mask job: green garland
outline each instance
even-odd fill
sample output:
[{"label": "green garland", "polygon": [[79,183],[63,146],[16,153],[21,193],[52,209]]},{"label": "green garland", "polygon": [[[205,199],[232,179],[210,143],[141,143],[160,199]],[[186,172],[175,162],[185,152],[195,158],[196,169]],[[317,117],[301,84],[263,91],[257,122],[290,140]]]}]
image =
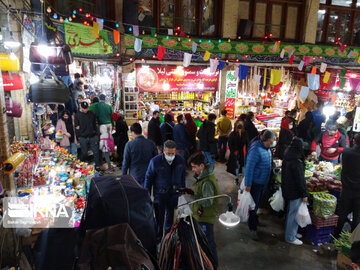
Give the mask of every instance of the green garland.
[{"label": "green garland", "polygon": [[[137,38],[143,39],[142,48],[147,49],[155,49],[160,45],[170,49],[186,51],[191,51],[193,42],[198,43],[197,51],[203,52],[208,51],[212,53],[220,53],[244,55],[279,55],[282,49],[286,49],[285,57],[287,57],[290,49],[293,49],[295,56],[329,57],[340,58],[347,58],[350,51],[353,51],[350,59],[355,59],[359,57],[360,53],[360,48],[356,47],[346,47],[342,54],[340,46],[310,44],[295,44],[281,43],[277,51],[273,52],[274,42],[262,42],[230,40],[218,40],[202,38],[193,38],[169,36],[159,35],[155,36],[147,35],[141,35]],[[134,46],[135,36],[127,34],[124,36],[126,48],[131,50]]]}]

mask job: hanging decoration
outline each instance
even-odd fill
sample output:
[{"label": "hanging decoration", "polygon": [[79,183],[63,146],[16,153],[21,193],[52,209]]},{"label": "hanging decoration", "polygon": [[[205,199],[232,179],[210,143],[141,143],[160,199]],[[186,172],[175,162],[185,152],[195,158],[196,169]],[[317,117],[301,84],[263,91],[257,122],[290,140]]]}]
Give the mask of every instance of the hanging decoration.
[{"label": "hanging decoration", "polygon": [[113,30],[113,36],[115,44],[119,44],[120,42],[120,32],[116,30]]},{"label": "hanging decoration", "polygon": [[265,89],[266,85],[267,71],[267,69],[265,69],[264,72],[263,88]]},{"label": "hanging decoration", "polygon": [[303,86],[301,86],[301,91],[300,89],[299,97],[304,100],[306,99],[309,94],[309,87]]},{"label": "hanging decoration", "polygon": [[132,30],[133,30],[133,34],[135,37],[139,36],[139,26],[137,25],[133,25]]},{"label": "hanging decoration", "polygon": [[203,60],[206,61],[208,61],[211,55],[212,54],[208,51],[207,50],[204,54]]},{"label": "hanging decoration", "polygon": [[359,91],[360,83],[360,78],[350,78],[349,81],[350,85],[352,90],[357,91]]},{"label": "hanging decoration", "polygon": [[190,53],[184,53],[183,65],[184,67],[188,67],[190,65],[192,57],[192,54]]},{"label": "hanging decoration", "polygon": [[280,54],[280,58],[283,59],[285,54],[285,49],[283,48]]},{"label": "hanging decoration", "polygon": [[224,69],[226,62],[222,60],[220,60],[219,65],[218,67],[220,71]]},{"label": "hanging decoration", "polygon": [[163,59],[165,55],[166,48],[164,46],[160,46],[159,44],[158,48],[157,55],[158,60],[163,60]]},{"label": "hanging decoration", "polygon": [[313,66],[311,72],[311,74],[316,74],[317,70],[316,66]]},{"label": "hanging decoration", "polygon": [[307,66],[308,65],[310,61],[310,57],[309,56],[305,56],[304,59],[304,65]]},{"label": "hanging decoration", "polygon": [[254,77],[255,82],[256,80],[256,83],[260,85],[261,75],[255,74]]},{"label": "hanging decoration", "polygon": [[299,63],[298,68],[298,70],[301,71],[302,71],[302,70],[304,66],[304,61],[303,60]]},{"label": "hanging decoration", "polygon": [[99,24],[97,22],[93,22],[93,30],[95,35],[98,36],[99,36],[100,29],[99,28]]},{"label": "hanging decoration", "polygon": [[341,53],[344,53],[344,51],[347,45],[346,44],[342,44],[341,49]]},{"label": "hanging decoration", "polygon": [[103,20],[98,18],[96,18],[96,23],[100,24],[99,25],[99,30],[103,30]]},{"label": "hanging decoration", "polygon": [[217,68],[219,64],[219,61],[216,59],[210,59],[210,72],[212,73],[216,72]]},{"label": "hanging decoration", "polygon": [[312,74],[308,73],[307,76],[308,87],[312,90],[315,91],[319,89],[320,85],[320,76],[317,74]]},{"label": "hanging decoration", "polygon": [[244,65],[239,65],[239,79],[242,80],[246,79],[247,75],[248,75],[249,67],[250,66]]},{"label": "hanging decoration", "polygon": [[351,49],[347,56],[347,58],[351,58],[353,53],[353,49],[352,51]]},{"label": "hanging decoration", "polygon": [[173,29],[168,28],[170,29],[168,29],[168,34],[169,36],[173,36],[174,34]]},{"label": "hanging decoration", "polygon": [[134,45],[134,48],[135,52],[139,53],[140,51],[141,53],[142,47],[142,39],[136,38]]},{"label": "hanging decoration", "polygon": [[192,45],[192,52],[195,53],[196,53],[198,45],[197,43],[193,42]]},{"label": "hanging decoration", "polygon": [[281,70],[277,70],[271,69],[270,82],[271,85],[278,85],[281,81],[282,76],[282,72]]},{"label": "hanging decoration", "polygon": [[327,68],[327,64],[325,63],[321,63],[320,70],[321,73],[324,73],[325,72]]},{"label": "hanging decoration", "polygon": [[341,70],[339,74],[340,81],[339,86],[340,89],[343,89],[345,85],[347,78],[345,76],[347,72],[346,70]]},{"label": "hanging decoration", "polygon": [[295,55],[291,55],[289,59],[289,64],[293,64],[294,56]]},{"label": "hanging decoration", "polygon": [[325,74],[323,80],[324,83],[327,84],[330,78],[330,72],[325,72]]}]

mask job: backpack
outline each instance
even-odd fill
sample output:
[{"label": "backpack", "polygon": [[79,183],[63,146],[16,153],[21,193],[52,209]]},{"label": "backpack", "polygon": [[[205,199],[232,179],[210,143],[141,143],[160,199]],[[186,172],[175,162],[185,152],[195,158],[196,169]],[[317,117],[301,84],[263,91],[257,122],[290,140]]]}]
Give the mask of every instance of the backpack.
[{"label": "backpack", "polygon": [[107,145],[105,152],[114,152],[115,148],[115,144],[113,139],[110,136],[110,131],[108,134],[108,138],[103,138],[100,140],[105,140]]}]

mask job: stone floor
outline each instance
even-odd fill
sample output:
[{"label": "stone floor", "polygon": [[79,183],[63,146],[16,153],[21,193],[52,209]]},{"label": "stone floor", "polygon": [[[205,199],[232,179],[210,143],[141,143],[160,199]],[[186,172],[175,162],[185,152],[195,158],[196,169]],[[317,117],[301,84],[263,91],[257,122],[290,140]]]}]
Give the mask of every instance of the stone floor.
[{"label": "stone floor", "polygon": [[[215,237],[219,261],[219,270],[240,270],[238,269],[253,270],[263,269],[270,270],[303,270],[307,269],[318,270],[336,270],[336,253],[329,251],[329,246],[316,247],[307,242],[302,246],[294,246],[284,242],[284,220],[272,214],[260,215],[260,221],[267,226],[258,228],[259,242],[255,242],[249,237],[247,224],[241,224],[233,228],[226,228],[217,221],[215,224]],[[238,187],[234,183],[233,176],[226,172],[226,164],[216,163],[215,170],[215,174],[218,180],[220,192],[231,195],[234,208],[236,207]],[[225,198],[219,200],[219,214],[225,212],[228,200]],[[187,187],[191,187],[195,180],[192,172],[188,171],[186,181]],[[122,174],[118,171],[113,174]]]}]

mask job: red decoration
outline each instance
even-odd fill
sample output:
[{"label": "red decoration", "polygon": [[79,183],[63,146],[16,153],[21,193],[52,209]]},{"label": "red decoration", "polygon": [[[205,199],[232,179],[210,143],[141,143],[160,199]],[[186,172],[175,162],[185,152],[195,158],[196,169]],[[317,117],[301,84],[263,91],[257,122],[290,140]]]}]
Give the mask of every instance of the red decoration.
[{"label": "red decoration", "polygon": [[293,64],[294,56],[295,55],[291,55],[289,59],[289,64]]},{"label": "red decoration", "polygon": [[166,48],[164,46],[160,46],[159,44],[158,49],[157,56],[158,60],[163,60],[163,59],[165,55]]},{"label": "red decoration", "polygon": [[113,35],[115,44],[119,44],[120,40],[120,32],[116,30],[113,30]]}]

